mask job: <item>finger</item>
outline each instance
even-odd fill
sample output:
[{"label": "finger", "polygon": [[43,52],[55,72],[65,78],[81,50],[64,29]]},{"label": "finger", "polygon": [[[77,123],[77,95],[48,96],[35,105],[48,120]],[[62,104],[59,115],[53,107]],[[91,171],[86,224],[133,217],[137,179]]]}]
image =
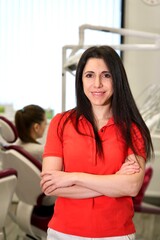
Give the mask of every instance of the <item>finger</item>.
[{"label": "finger", "polygon": [[134,170],[139,170],[140,169],[139,166],[133,165],[130,165],[122,167],[119,171],[123,171]]},{"label": "finger", "polygon": [[44,186],[47,186],[52,184],[52,180],[51,182],[52,179],[48,178],[42,178],[40,182],[41,189],[42,188],[44,188]]},{"label": "finger", "polygon": [[47,195],[52,195],[53,192],[56,188],[52,186],[51,186],[47,188],[44,193]]},{"label": "finger", "polygon": [[49,185],[46,183],[45,182],[42,186],[42,190],[44,193],[48,192],[48,190],[52,185],[49,184]]},{"label": "finger", "polygon": [[138,172],[141,170],[139,168],[135,168],[131,167],[133,168],[129,167],[128,168],[122,169],[118,172],[121,174],[124,174],[133,172],[136,173],[134,172]]},{"label": "finger", "polygon": [[140,172],[137,170],[131,170],[121,173],[122,174],[131,175],[129,174],[134,174]]},{"label": "finger", "polygon": [[125,163],[134,163],[135,161],[135,160],[127,158],[125,161]]},{"label": "finger", "polygon": [[41,172],[40,175],[41,177],[45,176],[50,175],[53,173],[49,171],[50,172]]},{"label": "finger", "polygon": [[139,171],[141,169],[138,167],[129,166],[123,169],[121,170],[126,171]]},{"label": "finger", "polygon": [[51,175],[44,175],[41,179],[42,184],[44,182],[53,181],[53,176]]},{"label": "finger", "polygon": [[134,174],[140,172],[137,170],[131,170],[127,172],[125,173],[127,174]]},{"label": "finger", "polygon": [[138,164],[136,162],[132,160],[133,161],[126,161],[122,166],[122,167],[125,166],[133,165]]}]

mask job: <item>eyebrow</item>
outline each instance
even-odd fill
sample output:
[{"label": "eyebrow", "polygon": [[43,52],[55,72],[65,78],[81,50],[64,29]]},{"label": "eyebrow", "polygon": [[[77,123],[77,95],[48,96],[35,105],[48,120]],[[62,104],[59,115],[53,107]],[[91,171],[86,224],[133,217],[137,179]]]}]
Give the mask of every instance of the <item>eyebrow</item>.
[{"label": "eyebrow", "polygon": [[[96,73],[93,71],[87,70],[89,71],[84,72],[84,74],[89,73]],[[100,72],[103,73],[110,73],[111,75],[111,72],[107,70]]]},{"label": "eyebrow", "polygon": [[101,73],[112,73],[110,71],[106,70]]},{"label": "eyebrow", "polygon": [[94,73],[94,71],[89,71],[91,70],[84,72],[84,74],[89,73]]}]

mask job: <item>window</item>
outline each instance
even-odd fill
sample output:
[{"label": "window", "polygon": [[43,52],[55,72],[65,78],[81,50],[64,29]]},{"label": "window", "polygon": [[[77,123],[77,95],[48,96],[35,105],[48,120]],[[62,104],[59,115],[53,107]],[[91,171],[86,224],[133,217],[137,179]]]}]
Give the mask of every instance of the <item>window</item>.
[{"label": "window", "polygon": [[[0,0],[0,74],[1,84],[0,105],[5,104],[9,106],[13,106],[14,110],[21,108],[25,105],[30,104],[37,104],[47,109],[50,108],[56,113],[61,111],[62,101],[62,46],[67,45],[78,44],[79,38],[79,26],[86,24],[90,24],[100,26],[117,27],[121,27],[121,0],[35,0]],[[97,35],[90,30],[87,35],[87,41],[91,44],[96,44]],[[73,105],[74,98],[69,101],[68,107]],[[68,88],[70,88],[70,81],[67,79]],[[116,37],[116,41],[119,43],[120,39]]]}]

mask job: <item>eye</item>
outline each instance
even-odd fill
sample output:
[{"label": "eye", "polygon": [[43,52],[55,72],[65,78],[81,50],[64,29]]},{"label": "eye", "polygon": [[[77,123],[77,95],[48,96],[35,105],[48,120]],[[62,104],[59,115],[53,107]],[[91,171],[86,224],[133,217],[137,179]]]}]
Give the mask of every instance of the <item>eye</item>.
[{"label": "eye", "polygon": [[105,72],[104,73],[103,72],[101,76],[103,77],[101,78],[111,78],[111,74],[109,72]]},{"label": "eye", "polygon": [[86,73],[85,76],[87,78],[91,78],[95,75],[92,73]]}]

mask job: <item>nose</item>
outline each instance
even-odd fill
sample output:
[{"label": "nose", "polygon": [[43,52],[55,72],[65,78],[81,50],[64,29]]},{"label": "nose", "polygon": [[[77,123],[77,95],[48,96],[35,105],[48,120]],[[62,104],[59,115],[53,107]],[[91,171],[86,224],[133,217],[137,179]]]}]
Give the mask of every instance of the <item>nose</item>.
[{"label": "nose", "polygon": [[100,76],[96,76],[98,77],[95,77],[94,87],[98,88],[102,87],[103,83],[102,85],[102,80]]}]

